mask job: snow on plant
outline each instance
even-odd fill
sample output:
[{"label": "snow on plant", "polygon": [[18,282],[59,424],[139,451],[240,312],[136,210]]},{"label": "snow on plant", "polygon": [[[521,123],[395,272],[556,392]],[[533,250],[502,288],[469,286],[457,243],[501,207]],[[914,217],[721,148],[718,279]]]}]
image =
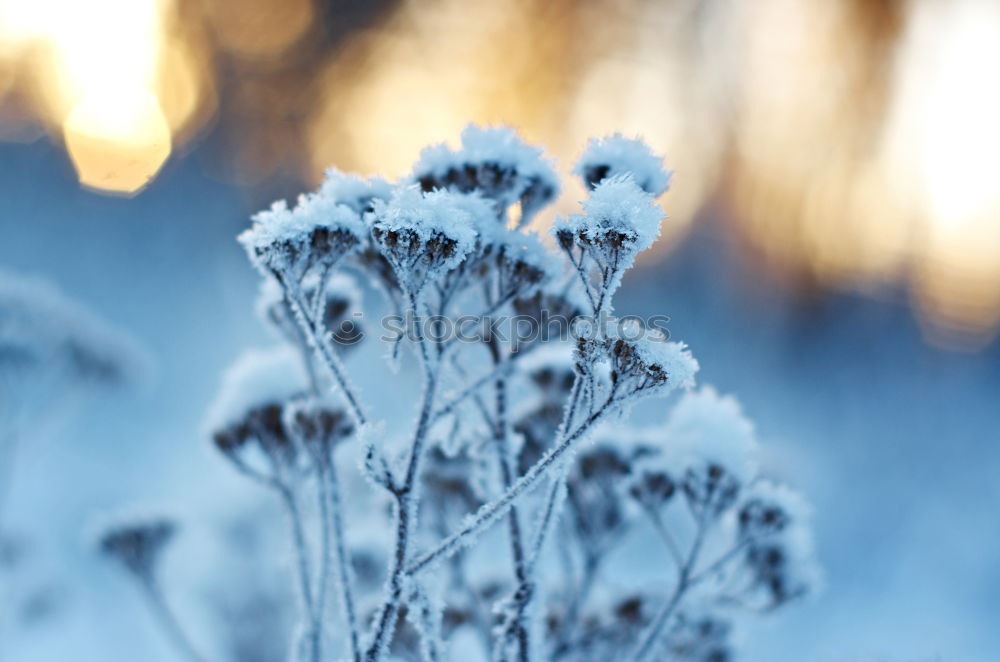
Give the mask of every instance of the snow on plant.
[{"label": "snow on plant", "polygon": [[133,340],[45,281],[0,269],[0,643],[9,636],[9,629],[23,626],[31,621],[25,614],[37,614],[40,621],[58,604],[61,588],[50,579],[31,576],[27,569],[32,556],[30,540],[10,529],[4,517],[5,502],[12,490],[19,456],[41,441],[89,396],[98,391],[118,388],[135,381],[143,360],[142,353]]},{"label": "snow on plant", "polygon": [[49,424],[80,398],[96,390],[123,386],[135,380],[145,360],[135,341],[77,302],[70,299],[48,282],[0,269],[0,513],[13,474],[16,450],[27,437]]},{"label": "snow on plant", "polygon": [[[633,430],[623,421],[636,403],[692,388],[698,365],[687,347],[636,321],[615,318],[612,297],[637,256],[657,239],[663,215],[654,198],[665,191],[670,176],[645,144],[616,135],[590,144],[576,170],[591,190],[580,213],[555,221],[550,248],[528,229],[529,222],[559,191],[553,168],[538,149],[526,145],[509,129],[468,127],[458,150],[441,144],[424,150],[411,176],[394,185],[330,171],[323,185],[290,208],[281,203],[257,215],[240,240],[264,279],[258,308],[286,345],[246,354],[229,373],[208,419],[215,446],[236,470],[275,494],[289,517],[301,630],[292,648],[295,661],[467,660],[729,660],[731,622],[742,611],[772,609],[805,594],[815,582],[806,506],[793,492],[757,478],[755,434],[735,402],[708,389],[685,393],[662,426]],[[421,380],[416,417],[399,440],[371,421],[377,412],[397,413],[404,388],[388,388],[383,402],[364,400],[348,372],[353,347],[362,339],[360,276],[382,292],[387,315],[408,320],[406,332],[387,339],[393,364],[409,349]],[[660,538],[663,572],[643,582],[644,592],[617,589],[615,555],[642,534]],[[344,499],[351,466],[359,467],[367,482]],[[456,335],[452,321],[472,319],[479,333]],[[527,319],[533,334],[511,333],[509,328]],[[670,585],[654,591],[667,572]]]}]

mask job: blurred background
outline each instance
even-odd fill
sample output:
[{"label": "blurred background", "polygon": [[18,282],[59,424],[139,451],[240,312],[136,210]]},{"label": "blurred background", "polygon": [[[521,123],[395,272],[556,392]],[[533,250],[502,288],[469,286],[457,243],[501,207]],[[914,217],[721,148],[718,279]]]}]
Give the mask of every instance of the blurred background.
[{"label": "blurred background", "polygon": [[[1000,660],[1000,523],[1000,341],[1000,4],[993,0],[606,0],[403,1],[267,0],[0,0],[0,266],[48,278],[139,338],[149,349],[157,369],[144,391],[88,406],[73,422],[26,450],[7,506],[7,519],[33,540],[38,576],[53,577],[38,625],[0,634],[0,658],[18,662],[172,659],[123,581],[100,565],[80,541],[82,523],[91,512],[141,499],[168,502],[184,513],[211,510],[243,490],[207,449],[199,424],[222,370],[244,347],[267,340],[251,313],[256,279],[233,239],[254,210],[318,184],[325,167],[401,177],[426,143],[454,140],[467,121],[512,124],[569,170],[588,137],[617,131],[646,138],[675,171],[662,241],[631,275],[617,305],[621,313],[669,314],[673,336],[689,343],[703,365],[702,380],[740,397],[766,445],[770,470],[812,497],[828,585],[821,597],[747,629],[744,659],[762,662]],[[538,221],[575,208],[584,188],[568,179],[561,201]],[[191,578],[187,598],[196,605],[201,590]]]}]

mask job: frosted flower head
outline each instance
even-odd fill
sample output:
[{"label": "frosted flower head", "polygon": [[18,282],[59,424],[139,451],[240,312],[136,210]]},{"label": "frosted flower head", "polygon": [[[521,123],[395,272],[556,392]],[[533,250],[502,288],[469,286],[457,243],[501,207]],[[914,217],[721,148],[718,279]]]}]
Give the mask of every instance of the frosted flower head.
[{"label": "frosted flower head", "polygon": [[821,582],[821,572],[815,559],[811,525],[812,512],[808,503],[797,493],[785,486],[762,480],[756,482],[747,489],[737,510],[738,536],[746,547],[743,562],[752,579],[752,584],[747,590],[751,598],[762,603],[762,608],[773,608],[818,589]]},{"label": "frosted flower head", "polygon": [[491,268],[496,271],[498,283],[502,291],[498,293],[501,299],[529,296],[544,283],[554,277],[553,258],[535,234],[529,232],[505,231],[499,234],[487,251],[492,254],[492,260],[485,260],[483,264],[484,271]]},{"label": "frosted flower head", "polygon": [[616,448],[610,445],[601,445],[580,455],[577,466],[580,478],[587,480],[610,481],[613,477],[627,475],[630,471],[630,463]]},{"label": "frosted flower head", "polygon": [[572,347],[565,343],[545,345],[521,361],[521,369],[526,374],[545,400],[561,403],[568,397],[575,381],[576,377],[574,366]]},{"label": "frosted flower head", "polygon": [[[23,391],[28,381],[45,376],[57,378],[63,386],[85,385],[119,386],[136,380],[146,362],[144,354],[135,341],[120,330],[114,328],[78,302],[72,300],[49,282],[0,269],[0,377],[0,386],[6,385],[8,374],[11,387],[17,385],[16,391]],[[0,399],[17,397],[19,393],[2,391]]]},{"label": "frosted flower head", "polygon": [[98,547],[102,554],[120,563],[138,578],[145,581],[153,580],[161,554],[176,534],[177,526],[173,520],[165,517],[134,517],[108,523],[102,526],[97,537]]},{"label": "frosted flower head", "polygon": [[550,163],[542,157],[542,149],[526,145],[512,128],[500,127],[478,127],[470,124],[462,132],[460,149],[455,151],[443,144],[431,146],[423,150],[414,168],[413,180],[425,191],[444,189],[468,193],[475,191],[497,202],[499,219],[503,219],[507,208],[519,200],[522,208],[521,225],[527,222],[536,212],[554,199],[558,193],[558,180]]},{"label": "frosted flower head", "polygon": [[745,418],[737,401],[731,397],[718,395],[713,389],[707,387],[684,395],[672,411],[665,426],[660,434],[664,444],[664,454],[682,479],[685,494],[692,502],[717,514],[734,503],[741,489],[751,481],[756,470],[755,457],[757,443],[752,424]]},{"label": "frosted flower head", "polygon": [[730,643],[732,626],[729,622],[711,613],[704,613],[700,610],[689,610],[678,615],[667,638],[672,657],[693,662],[728,662],[734,659],[733,649]]},{"label": "frosted flower head", "polygon": [[568,480],[568,500],[574,514],[574,529],[585,545],[591,552],[598,550],[616,534],[626,522],[626,510],[619,488],[622,479],[631,473],[631,460],[612,444],[603,443],[581,454]]},{"label": "frosted flower head", "polygon": [[360,218],[356,212],[346,205],[337,203],[329,196],[317,192],[300,196],[295,207],[290,209],[284,201],[276,201],[271,208],[254,215],[252,227],[239,235],[238,239],[247,251],[251,260],[264,274],[301,280],[312,267],[329,267],[359,246],[366,233]]},{"label": "frosted flower head", "polygon": [[652,619],[648,612],[649,606],[648,601],[639,595],[633,595],[618,601],[613,607],[612,613],[616,622],[633,627],[640,627],[645,625]]},{"label": "frosted flower head", "polygon": [[635,324],[621,323],[605,337],[594,338],[583,336],[579,338],[577,348],[577,370],[585,373],[592,370],[594,365],[607,361],[610,365],[610,379],[622,398],[641,393],[652,395],[665,395],[677,388],[688,388],[692,385],[699,365],[683,343],[669,342],[653,330],[641,329]]},{"label": "frosted flower head", "polygon": [[761,542],[749,544],[742,560],[752,579],[752,583],[747,592],[760,603],[761,608],[773,609],[818,589],[821,583],[821,572],[815,560],[811,532],[805,525],[789,526],[778,535],[768,538]]},{"label": "frosted flower head", "polygon": [[388,200],[391,196],[393,187],[388,181],[380,177],[365,178],[352,174],[342,172],[335,168],[330,168],[325,171],[324,180],[319,189],[318,194],[341,205],[345,205],[360,216],[372,210],[375,200]]},{"label": "frosted flower head", "polygon": [[629,495],[644,508],[656,510],[668,503],[677,491],[677,484],[665,470],[648,467],[637,470],[637,475],[633,480],[629,488]]},{"label": "frosted flower head", "polygon": [[631,175],[621,175],[603,181],[595,187],[588,199],[582,202],[584,213],[558,219],[554,225],[553,232],[559,244],[566,251],[577,245],[596,252],[608,259],[617,258],[623,262],[620,268],[624,269],[629,267],[635,254],[650,247],[659,235],[663,213],[651,196],[637,185]]},{"label": "frosted flower head", "polygon": [[288,463],[294,459],[294,446],[284,424],[283,410],[287,402],[305,393],[308,381],[300,358],[293,347],[284,346],[269,350],[252,350],[241,356],[225,374],[222,387],[210,410],[207,423],[214,444],[223,454],[236,455],[249,443],[254,442],[273,460]]},{"label": "frosted flower head", "polygon": [[413,291],[421,289],[428,276],[453,268],[463,261],[475,248],[478,237],[477,220],[468,210],[468,200],[461,195],[444,191],[421,193],[416,187],[406,187],[396,191],[388,202],[375,201],[374,211],[370,215],[372,236],[381,253],[393,267],[397,279]]},{"label": "frosted flower head", "polygon": [[785,486],[764,480],[760,480],[753,483],[742,498],[737,515],[740,536],[745,539],[760,538],[779,533],[796,524],[804,524],[809,520],[811,513],[809,506],[799,494]]},{"label": "frosted flower head", "polygon": [[588,188],[594,188],[607,179],[626,174],[630,175],[641,188],[652,196],[659,196],[669,188],[671,174],[663,168],[663,159],[654,154],[645,142],[637,138],[627,138],[618,133],[601,139],[591,138],[584,153],[574,167],[573,172],[581,177]]},{"label": "frosted flower head", "polygon": [[355,430],[353,421],[344,409],[333,404],[325,398],[301,397],[287,402],[282,411],[282,424],[296,442],[301,443],[321,466],[327,466],[331,459],[331,452],[337,445],[351,437]]}]

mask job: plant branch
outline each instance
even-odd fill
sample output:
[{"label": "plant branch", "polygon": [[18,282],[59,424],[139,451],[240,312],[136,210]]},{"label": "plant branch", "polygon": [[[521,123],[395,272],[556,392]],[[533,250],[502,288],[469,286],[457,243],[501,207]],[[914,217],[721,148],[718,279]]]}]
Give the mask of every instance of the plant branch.
[{"label": "plant branch", "polygon": [[[418,477],[427,435],[432,423],[431,415],[437,388],[440,363],[433,361],[425,338],[417,325],[417,343],[420,350],[425,379],[420,411],[411,446],[404,481],[394,492],[396,499],[396,537],[387,586],[387,595],[378,612],[370,645],[365,652],[364,659],[368,662],[378,662],[384,655],[394,634],[404,593],[404,583],[413,525],[415,526],[419,503],[418,496]],[[411,293],[410,302],[414,312],[418,309],[417,297]]]},{"label": "plant branch", "polygon": [[363,426],[366,422],[366,417],[346,376],[346,372],[332,344],[329,333],[320,328],[318,319],[310,318],[299,284],[276,271],[276,275],[284,289],[297,321],[317,356],[326,367],[343,395],[353,416],[358,424]]},{"label": "plant branch", "polygon": [[470,523],[440,542],[437,546],[422,555],[408,566],[406,570],[407,574],[414,574],[424,569],[439,559],[450,555],[467,544],[470,538],[478,535],[490,527],[500,518],[504,516],[518,499],[533,488],[563,457],[573,445],[577,441],[593,428],[598,421],[613,408],[614,402],[610,398],[586,419],[571,433],[539,459],[532,467],[497,498],[479,509]]},{"label": "plant branch", "polygon": [[140,581],[154,616],[176,649],[191,662],[207,662],[207,658],[197,649],[165,599],[165,595],[159,585],[153,577],[141,577]]}]

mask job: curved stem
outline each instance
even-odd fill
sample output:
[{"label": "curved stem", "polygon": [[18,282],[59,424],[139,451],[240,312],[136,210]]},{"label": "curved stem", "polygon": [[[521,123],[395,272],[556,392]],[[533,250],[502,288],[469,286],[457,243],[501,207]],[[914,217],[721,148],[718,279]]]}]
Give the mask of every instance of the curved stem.
[{"label": "curved stem", "polygon": [[[329,484],[323,491],[328,492],[322,502],[329,501],[329,506],[320,506],[324,511],[328,511],[329,521],[323,527],[331,529],[336,557],[340,595],[349,636],[352,659],[358,662],[361,658],[360,641],[351,573],[349,567],[350,560],[345,538],[342,516],[342,504],[336,470],[331,457],[327,478]],[[327,522],[326,515],[323,521]]]},{"label": "curved stem", "polygon": [[449,556],[466,544],[470,537],[476,536],[492,526],[497,520],[505,515],[517,500],[536,485],[563,457],[576,441],[585,435],[612,407],[614,402],[609,399],[586,419],[571,433],[536,462],[533,466],[498,497],[478,510],[471,522],[443,540],[435,547],[412,562],[406,569],[407,574],[418,573],[441,558]]},{"label": "curved stem", "polygon": [[[419,504],[417,483],[427,435],[432,423],[431,416],[438,380],[438,363],[432,359],[427,343],[420,329],[420,325],[416,325],[417,342],[421,356],[425,379],[419,416],[411,444],[405,477],[402,483],[394,492],[396,499],[396,533],[395,550],[391,559],[387,595],[378,612],[371,642],[365,652],[364,659],[368,662],[377,662],[382,659],[391,641],[396,628],[400,607],[404,597],[404,584],[412,534],[412,528],[415,524]],[[416,296],[411,294],[410,302],[414,311],[418,310]]]},{"label": "curved stem", "polygon": [[690,550],[684,564],[679,568],[676,586],[670,598],[658,613],[641,639],[631,659],[634,662],[642,662],[650,653],[662,636],[663,632],[687,591],[694,583],[691,576],[692,570],[698,558],[707,528],[707,518],[703,516],[698,519],[698,528]]},{"label": "curved stem", "polygon": [[319,660],[321,635],[319,618],[316,611],[316,604],[314,599],[309,558],[301,513],[294,494],[291,489],[282,484],[278,488],[289,517],[296,560],[296,569],[303,605],[303,610],[309,626],[308,635],[310,648],[309,655],[312,660]]},{"label": "curved stem", "polygon": [[358,425],[365,425],[366,417],[354,392],[346,376],[346,371],[333,346],[328,333],[324,333],[318,326],[318,322],[309,315],[298,284],[279,273],[275,273],[284,289],[297,321],[320,360],[325,366],[347,402],[348,406]]},{"label": "curved stem", "polygon": [[[507,384],[505,378],[498,378],[495,383],[496,412],[495,417],[494,438],[497,448],[503,489],[509,488],[513,480],[514,468],[508,441],[507,420]],[[510,545],[515,577],[520,591],[530,596],[530,583],[522,536],[518,509],[512,505],[508,514]],[[510,627],[517,641],[519,662],[528,662],[530,652],[529,631],[525,621],[526,603],[522,603],[517,610],[516,616]]]},{"label": "curved stem", "polygon": [[173,645],[183,656],[192,662],[207,662],[207,658],[200,653],[193,643],[167,602],[163,592],[156,581],[152,577],[140,580],[152,611],[155,617]]},{"label": "curved stem", "polygon": [[678,568],[683,566],[684,560],[679,547],[673,536],[667,528],[660,513],[652,507],[644,506],[643,510],[647,515],[656,531],[668,548]]}]

